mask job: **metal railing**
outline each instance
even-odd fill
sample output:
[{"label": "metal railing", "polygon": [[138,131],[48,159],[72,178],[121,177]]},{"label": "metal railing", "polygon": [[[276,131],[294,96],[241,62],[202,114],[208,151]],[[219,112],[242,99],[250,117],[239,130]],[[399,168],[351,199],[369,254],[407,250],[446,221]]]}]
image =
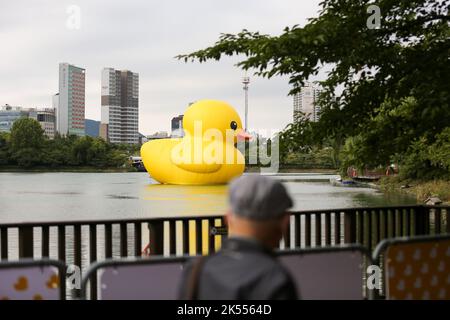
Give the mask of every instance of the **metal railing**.
[{"label": "metal railing", "polygon": [[[223,216],[207,216],[195,217],[187,217],[110,220],[21,223],[0,224],[0,260],[23,258],[51,257],[79,267],[85,272],[89,264],[108,258],[140,256],[148,243],[151,255],[186,255],[209,254],[218,250],[227,232]],[[354,208],[291,212],[290,227],[279,245],[281,249],[317,247],[345,244],[359,243],[371,250],[383,239],[392,237],[422,235],[430,235],[450,232],[450,206],[417,206]],[[90,297],[96,297],[96,288],[93,284],[90,289]],[[74,290],[72,294],[77,297],[80,290]]]}]

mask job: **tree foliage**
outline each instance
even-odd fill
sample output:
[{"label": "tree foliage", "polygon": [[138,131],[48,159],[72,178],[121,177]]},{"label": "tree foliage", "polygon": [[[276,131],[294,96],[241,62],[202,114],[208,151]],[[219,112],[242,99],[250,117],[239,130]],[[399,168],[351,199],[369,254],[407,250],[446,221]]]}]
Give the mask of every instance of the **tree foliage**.
[{"label": "tree foliage", "polygon": [[15,121],[12,128],[11,133],[0,133],[0,165],[17,165],[21,167],[28,168],[37,166],[54,168],[61,167],[82,166],[105,167],[121,167],[127,165],[128,156],[138,154],[139,146],[121,145],[110,144],[100,138],[94,138],[89,136],[79,137],[72,135],[62,137],[57,134],[54,139],[50,140],[46,138],[40,124],[35,120],[27,118],[23,118]]},{"label": "tree foliage", "polygon": [[10,157],[8,145],[9,145],[10,138],[10,134],[6,132],[0,132],[0,165],[4,164],[2,165],[8,164],[8,161]]},{"label": "tree foliage", "polygon": [[[292,86],[291,94],[296,93],[306,80],[315,75],[325,66],[331,68],[325,80],[319,83],[324,88],[318,102],[322,109],[320,122],[312,127],[315,142],[320,144],[329,139],[343,144],[346,138],[354,137],[345,144],[347,157],[344,162],[349,165],[350,148],[355,152],[351,156],[355,164],[367,166],[386,165],[395,158],[401,163],[405,163],[411,151],[413,141],[423,139],[432,144],[441,132],[450,125],[450,91],[448,85],[450,81],[450,31],[449,0],[324,0],[318,17],[309,20],[305,26],[286,27],[281,35],[273,36],[245,30],[237,34],[223,34],[213,46],[188,54],[177,56],[185,61],[195,61],[219,60],[224,56],[240,55],[245,57],[237,65],[244,69],[253,69],[256,75],[269,78],[280,75],[287,75]],[[380,27],[372,29],[368,27],[367,21],[372,13],[368,13],[368,7],[374,4],[379,6],[381,14]],[[303,123],[286,128],[293,140],[303,145]],[[292,140],[287,144],[292,148]]]},{"label": "tree foliage", "polygon": [[21,118],[14,122],[11,130],[10,143],[12,156],[20,166],[26,167],[30,167],[40,162],[41,151],[45,142],[44,131],[38,121],[30,118]]}]

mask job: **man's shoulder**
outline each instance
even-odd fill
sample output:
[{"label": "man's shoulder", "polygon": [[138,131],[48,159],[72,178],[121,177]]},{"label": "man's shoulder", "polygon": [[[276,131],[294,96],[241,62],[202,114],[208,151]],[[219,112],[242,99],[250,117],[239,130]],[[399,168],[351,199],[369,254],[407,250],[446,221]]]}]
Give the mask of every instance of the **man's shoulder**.
[{"label": "man's shoulder", "polygon": [[220,291],[223,297],[232,297],[236,298],[240,297],[264,299],[295,299],[295,291],[289,274],[275,256],[270,255],[258,252],[234,252],[220,251],[210,256],[193,259],[185,266],[184,279],[183,283],[187,281],[193,270],[195,265],[202,259],[201,283],[202,293],[209,297],[213,296],[211,292],[216,292]]},{"label": "man's shoulder", "polygon": [[239,287],[239,292],[244,293],[244,296],[259,299],[296,299],[295,286],[289,273],[275,256],[256,252],[250,252],[240,253],[240,258],[235,257],[225,252],[210,257],[210,262],[207,268],[207,272],[209,276],[225,278],[233,282],[233,286]]},{"label": "man's shoulder", "polygon": [[260,266],[262,268],[268,268],[266,269],[276,268],[279,264],[275,256],[263,252],[253,251],[235,251],[221,250],[208,258],[209,261],[221,263],[225,261],[229,263],[244,264],[251,264]]},{"label": "man's shoulder", "polygon": [[231,273],[238,277],[242,277],[251,280],[261,279],[267,277],[276,277],[279,281],[283,281],[289,278],[288,273],[278,260],[276,256],[260,252],[229,252],[224,250],[208,257],[205,263],[205,269],[212,273],[217,274]]}]

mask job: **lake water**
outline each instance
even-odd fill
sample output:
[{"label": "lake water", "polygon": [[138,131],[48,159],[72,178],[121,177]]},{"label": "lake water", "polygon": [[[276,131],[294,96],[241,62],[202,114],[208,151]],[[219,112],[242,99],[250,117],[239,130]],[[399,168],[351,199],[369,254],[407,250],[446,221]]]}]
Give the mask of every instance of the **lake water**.
[{"label": "lake water", "polygon": [[[0,223],[19,222],[94,220],[129,218],[129,219],[173,216],[218,215],[225,212],[227,206],[226,195],[228,186],[175,186],[158,184],[145,173],[0,173]],[[331,186],[327,180],[335,176],[318,174],[281,174],[274,177],[283,181],[295,200],[294,210],[304,210],[372,206],[415,204],[415,199],[403,195],[395,194],[386,195],[370,188],[348,188]]]}]

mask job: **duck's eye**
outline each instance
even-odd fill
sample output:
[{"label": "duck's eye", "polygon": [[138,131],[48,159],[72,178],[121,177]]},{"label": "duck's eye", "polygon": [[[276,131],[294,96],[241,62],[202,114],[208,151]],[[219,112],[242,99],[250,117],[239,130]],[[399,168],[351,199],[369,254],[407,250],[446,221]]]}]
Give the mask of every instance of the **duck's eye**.
[{"label": "duck's eye", "polygon": [[237,123],[234,121],[233,120],[230,124],[231,129],[236,130],[237,128]]}]

